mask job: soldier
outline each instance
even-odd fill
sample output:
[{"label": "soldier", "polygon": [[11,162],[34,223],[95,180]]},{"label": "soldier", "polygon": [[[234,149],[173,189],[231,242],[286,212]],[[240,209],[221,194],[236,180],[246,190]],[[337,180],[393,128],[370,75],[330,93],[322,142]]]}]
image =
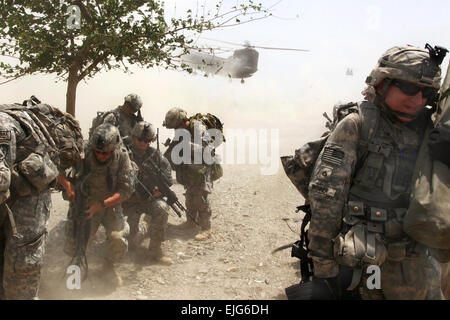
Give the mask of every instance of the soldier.
[{"label": "soldier", "polygon": [[[121,137],[125,137],[130,136],[131,131],[136,123],[143,120],[141,115],[140,110],[143,104],[141,98],[136,94],[132,93],[127,95],[124,99],[124,104],[110,111],[104,112],[99,112],[97,117],[93,120],[91,128],[89,132],[89,137],[91,137],[94,129],[103,123],[109,123],[119,128],[120,134]],[[137,111],[137,115],[135,114]]]},{"label": "soldier", "polygon": [[32,104],[27,107],[16,105],[2,105],[0,115],[0,219],[0,295],[7,299],[37,299],[46,240],[46,229],[51,207],[51,193],[50,188],[55,187],[56,180],[64,179],[65,170],[83,157],[83,140],[79,124],[72,116],[46,104]]},{"label": "soldier", "polygon": [[[129,226],[122,212],[121,203],[129,198],[133,192],[133,169],[127,152],[121,142],[118,129],[113,125],[105,123],[95,129],[87,147],[86,156],[76,173],[76,179],[82,179],[84,192],[87,197],[88,208],[85,212],[91,221],[91,230],[89,238],[89,244],[95,235],[100,224],[104,226],[106,233],[106,249],[104,254],[103,275],[113,285],[120,286],[122,282],[121,277],[116,271],[114,264],[125,255],[128,249],[128,243],[126,239],[129,232]],[[70,256],[74,256],[75,246],[75,241],[73,229],[73,204],[71,203],[68,214],[68,220],[66,226],[66,237],[64,252]]]},{"label": "soldier", "polygon": [[[139,170],[138,178],[139,182],[136,186],[136,190],[132,197],[123,205],[125,214],[127,215],[130,226],[129,244],[131,249],[137,247],[148,229],[149,237],[150,235],[149,253],[148,257],[152,260],[166,265],[170,265],[174,262],[164,255],[161,248],[161,244],[165,239],[165,233],[167,226],[169,207],[166,202],[162,199],[162,195],[152,178],[152,176],[148,176],[143,170]],[[131,132],[132,142],[130,147],[132,154],[132,159],[137,165],[140,168],[146,167],[146,172],[152,171],[148,164],[149,158],[161,168],[161,174],[165,175],[172,185],[171,167],[167,159],[162,155],[160,151],[150,147],[150,143],[156,141],[156,133],[152,124],[143,121],[136,124]],[[139,223],[142,212],[146,214],[143,223]],[[153,197],[149,202],[149,196],[148,192],[151,192]]]},{"label": "soldier", "polygon": [[181,184],[183,184],[186,191],[185,196],[186,200],[187,220],[183,226],[186,228],[195,228],[198,224],[202,230],[195,236],[195,240],[202,241],[211,238],[211,208],[208,196],[213,190],[212,168],[210,164],[206,163],[203,154],[205,147],[209,146],[213,139],[209,135],[207,128],[202,121],[187,117],[187,113],[183,109],[177,108],[172,108],[167,112],[163,126],[176,131],[184,129],[190,136],[190,145],[193,158],[196,152],[202,155],[200,164],[196,164],[193,159],[188,163],[177,164],[172,157],[172,151],[176,144],[181,141],[182,133],[177,141],[177,134],[165,153],[166,158],[168,159],[176,173],[177,181]]},{"label": "soldier", "polygon": [[[348,266],[354,271],[343,287],[356,290],[363,299],[411,299],[442,298],[438,282],[439,271],[426,246],[415,241],[402,230],[402,220],[408,208],[411,189],[411,179],[419,148],[426,129],[432,125],[430,117],[433,111],[425,105],[432,105],[440,86],[440,64],[442,60],[433,48],[426,46],[429,51],[410,46],[392,48],[385,52],[366,81],[368,87],[362,92],[367,100],[358,105],[360,112],[351,113],[339,122],[329,137],[316,162],[309,186],[309,197],[312,213],[309,231],[311,256],[314,266],[314,289],[321,291],[332,287],[335,294]],[[367,276],[366,269],[369,264],[381,265],[381,289],[370,290],[366,285]],[[361,260],[366,263],[361,266],[354,263]],[[429,283],[433,283],[434,288],[430,289]],[[368,141],[361,141],[368,137]]]}]

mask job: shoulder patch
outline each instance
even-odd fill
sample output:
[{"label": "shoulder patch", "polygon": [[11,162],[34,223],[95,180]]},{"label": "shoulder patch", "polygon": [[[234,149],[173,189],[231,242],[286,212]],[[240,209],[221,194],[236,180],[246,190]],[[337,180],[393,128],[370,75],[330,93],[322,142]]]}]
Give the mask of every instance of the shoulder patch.
[{"label": "shoulder patch", "polygon": [[325,147],[324,150],[322,157],[322,160],[327,163],[331,164],[335,166],[340,166],[342,165],[342,161],[344,158],[345,154],[342,150],[338,150],[330,147]]}]

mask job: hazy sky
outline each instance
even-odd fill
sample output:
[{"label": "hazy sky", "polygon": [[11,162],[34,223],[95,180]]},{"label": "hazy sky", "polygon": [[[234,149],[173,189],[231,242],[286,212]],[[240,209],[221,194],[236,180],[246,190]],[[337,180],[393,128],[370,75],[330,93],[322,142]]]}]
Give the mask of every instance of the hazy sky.
[{"label": "hazy sky", "polygon": [[[238,79],[231,80],[218,76],[206,78],[163,69],[140,70],[134,67],[134,74],[129,75],[119,71],[101,73],[91,80],[78,85],[76,115],[86,133],[97,111],[106,110],[121,104],[125,95],[132,92],[138,93],[144,101],[143,114],[146,119],[161,128],[162,137],[172,134],[161,126],[166,111],[171,107],[177,106],[185,108],[189,114],[200,112],[212,112],[224,121],[226,128],[236,129],[255,128],[279,129],[281,154],[293,153],[294,149],[324,131],[324,120],[321,115],[325,111],[330,112],[334,103],[341,101],[360,101],[365,79],[381,54],[392,46],[410,44],[424,47],[425,43],[435,44],[450,48],[450,1],[315,1],[283,0],[274,7],[274,17],[235,27],[205,33],[202,37],[242,43],[246,40],[255,45],[264,46],[300,48],[311,50],[305,53],[297,52],[259,50],[259,70],[242,85]],[[19,102],[33,94],[45,102],[64,108],[65,104],[66,84],[49,76],[31,76],[0,86],[1,103]],[[195,10],[200,5],[212,6],[216,1],[172,0],[166,1],[166,14],[179,16],[189,8]],[[227,45],[199,39],[198,43],[231,48]],[[236,0],[225,1],[224,7],[236,4]],[[264,1],[266,8],[279,1]],[[347,68],[353,69],[353,76],[346,75]],[[448,64],[448,56],[444,62],[445,71]]]}]

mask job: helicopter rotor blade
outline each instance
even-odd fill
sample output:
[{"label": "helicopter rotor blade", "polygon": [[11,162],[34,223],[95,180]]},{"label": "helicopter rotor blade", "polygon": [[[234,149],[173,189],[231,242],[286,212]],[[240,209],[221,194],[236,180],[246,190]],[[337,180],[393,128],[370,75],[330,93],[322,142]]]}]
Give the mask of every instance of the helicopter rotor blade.
[{"label": "helicopter rotor blade", "polygon": [[245,47],[250,48],[256,48],[270,50],[275,50],[294,51],[309,52],[309,50],[293,48],[287,48],[269,47],[259,46],[255,46],[248,44],[242,44],[231,42],[219,40],[208,38],[201,38],[206,40],[219,42],[232,45]]},{"label": "helicopter rotor blade", "polygon": [[305,49],[289,48],[284,48],[270,47],[254,46],[250,45],[251,48],[265,49],[268,50],[278,50],[293,51],[297,51],[308,52],[310,51]]}]

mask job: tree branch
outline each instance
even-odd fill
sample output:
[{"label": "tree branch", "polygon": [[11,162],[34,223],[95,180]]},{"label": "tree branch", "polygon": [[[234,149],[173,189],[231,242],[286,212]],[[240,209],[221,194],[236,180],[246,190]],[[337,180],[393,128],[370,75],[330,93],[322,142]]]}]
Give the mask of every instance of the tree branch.
[{"label": "tree branch", "polygon": [[10,82],[15,80],[28,74],[27,72],[22,74],[21,74],[17,76],[6,81],[0,83],[0,85],[2,85]]},{"label": "tree branch", "polygon": [[90,66],[83,70],[78,77],[78,81],[80,81],[84,79],[88,74],[96,68],[99,63],[109,56],[109,54],[108,52],[104,52],[103,54],[99,56],[92,62]]}]

